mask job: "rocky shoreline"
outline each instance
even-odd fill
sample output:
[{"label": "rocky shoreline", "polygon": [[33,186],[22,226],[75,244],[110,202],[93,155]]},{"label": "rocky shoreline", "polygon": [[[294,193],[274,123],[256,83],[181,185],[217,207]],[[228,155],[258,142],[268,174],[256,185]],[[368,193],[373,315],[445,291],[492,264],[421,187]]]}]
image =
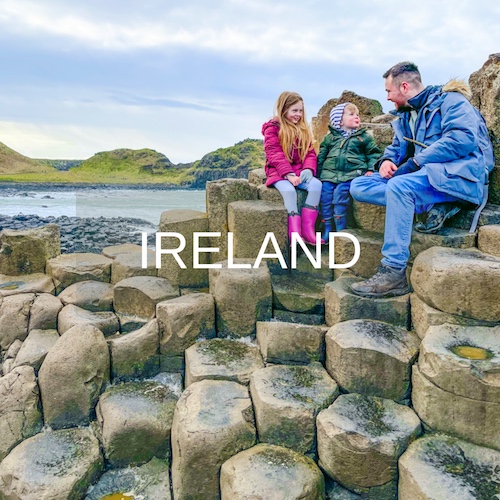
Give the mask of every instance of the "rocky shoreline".
[{"label": "rocky shoreline", "polygon": [[126,243],[141,244],[141,231],[153,232],[157,227],[144,219],[118,217],[112,218],[99,217],[95,218],[90,217],[86,218],[62,216],[58,217],[51,216],[47,217],[41,217],[37,215],[26,215],[9,216],[0,215],[0,230],[5,229],[22,230],[55,223],[59,226],[61,239],[61,253],[73,253],[78,252],[101,253],[102,249],[108,246]]}]

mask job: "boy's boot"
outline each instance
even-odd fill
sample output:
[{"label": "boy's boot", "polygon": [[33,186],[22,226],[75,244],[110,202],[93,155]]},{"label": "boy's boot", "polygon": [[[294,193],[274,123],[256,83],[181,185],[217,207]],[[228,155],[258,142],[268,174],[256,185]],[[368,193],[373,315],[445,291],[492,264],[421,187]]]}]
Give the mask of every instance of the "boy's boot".
[{"label": "boy's boot", "polygon": [[333,232],[333,221],[330,217],[329,219],[324,219],[322,220],[323,224],[323,232],[321,237],[325,244],[329,242],[329,236],[330,232]]},{"label": "boy's boot", "polygon": [[299,214],[292,212],[292,213],[288,215],[288,235],[289,243],[291,246],[292,238],[291,240],[292,235],[292,231],[298,233],[298,235],[302,236],[301,229],[301,217]]},{"label": "boy's boot", "polygon": [[347,219],[346,215],[335,215],[334,218],[336,231],[341,231],[347,228]]},{"label": "boy's boot", "polygon": [[[304,206],[301,211],[302,221],[302,237],[305,242],[311,244],[316,245],[316,237],[315,226],[318,215],[318,209],[314,207]],[[322,239],[320,243],[325,243]]]}]

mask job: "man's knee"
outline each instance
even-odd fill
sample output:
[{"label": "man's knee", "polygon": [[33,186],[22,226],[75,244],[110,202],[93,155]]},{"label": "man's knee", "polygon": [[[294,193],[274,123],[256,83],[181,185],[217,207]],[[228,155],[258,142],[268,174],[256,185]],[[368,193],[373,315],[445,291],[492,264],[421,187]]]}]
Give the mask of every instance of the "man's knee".
[{"label": "man's knee", "polygon": [[370,177],[358,177],[353,179],[350,185],[349,191],[352,197],[357,200],[363,198],[364,198],[368,185],[366,181]]}]

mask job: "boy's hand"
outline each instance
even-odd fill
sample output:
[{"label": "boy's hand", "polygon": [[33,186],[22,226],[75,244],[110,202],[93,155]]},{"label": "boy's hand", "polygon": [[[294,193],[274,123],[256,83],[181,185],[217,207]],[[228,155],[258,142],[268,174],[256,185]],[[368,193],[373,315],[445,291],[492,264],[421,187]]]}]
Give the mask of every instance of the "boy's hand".
[{"label": "boy's hand", "polygon": [[381,177],[388,179],[392,178],[394,174],[398,167],[391,161],[389,160],[384,160],[381,165],[379,171]]}]

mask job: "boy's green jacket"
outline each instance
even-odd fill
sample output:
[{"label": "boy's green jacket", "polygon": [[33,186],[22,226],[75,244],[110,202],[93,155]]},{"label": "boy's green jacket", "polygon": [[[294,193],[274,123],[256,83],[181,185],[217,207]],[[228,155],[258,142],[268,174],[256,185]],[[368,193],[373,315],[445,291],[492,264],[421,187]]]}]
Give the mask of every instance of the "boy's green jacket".
[{"label": "boy's green jacket", "polygon": [[328,181],[336,184],[341,182],[345,182],[353,179],[369,171],[375,171],[375,164],[381,155],[381,151],[378,147],[373,137],[363,128],[356,131],[347,138],[344,137],[340,131],[329,126],[330,133],[326,135],[321,144],[318,156],[318,167],[316,176],[322,181]]}]

